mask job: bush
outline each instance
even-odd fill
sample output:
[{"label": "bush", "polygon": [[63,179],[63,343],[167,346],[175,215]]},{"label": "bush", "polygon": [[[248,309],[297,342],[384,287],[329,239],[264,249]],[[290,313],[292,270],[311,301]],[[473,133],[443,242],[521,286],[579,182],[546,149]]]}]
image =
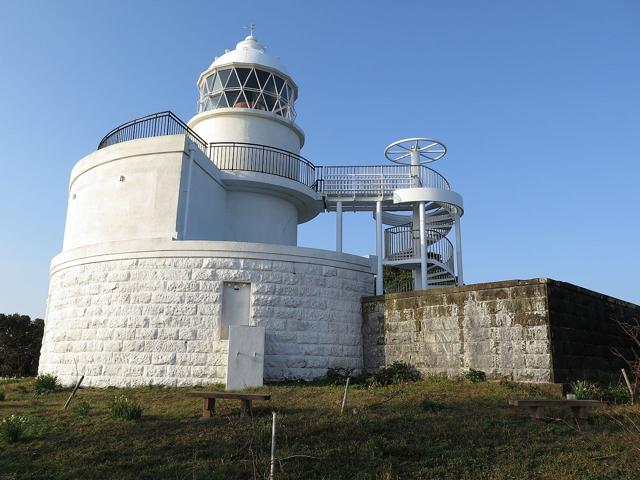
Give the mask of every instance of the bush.
[{"label": "bush", "polygon": [[332,385],[344,385],[344,384],[348,378],[353,376],[353,369],[339,367],[335,368],[329,368],[325,376],[322,380],[322,383],[326,383]]},{"label": "bush", "polygon": [[631,398],[630,397],[629,391],[626,385],[621,383],[611,383],[601,388],[601,392],[602,400],[612,403],[618,404],[622,404],[630,402]]},{"label": "bush", "polygon": [[576,395],[576,399],[583,400],[599,400],[601,397],[601,392],[599,387],[594,383],[584,380],[580,380],[570,384],[572,392]]},{"label": "bush", "polygon": [[378,372],[374,373],[370,379],[369,383],[374,386],[383,386],[405,382],[413,382],[420,379],[420,373],[412,366],[403,362],[395,362],[390,365],[379,370]]},{"label": "bush", "polygon": [[446,407],[442,403],[425,398],[421,401],[420,406],[423,411],[432,412],[437,412],[442,410]]},{"label": "bush", "polygon": [[114,418],[129,420],[135,420],[141,418],[143,409],[140,404],[123,396],[115,398],[111,405],[111,411]]},{"label": "bush", "polygon": [[36,394],[41,395],[51,393],[60,390],[61,386],[56,375],[50,374],[43,374],[36,377],[34,386]]},{"label": "bush", "polygon": [[0,392],[0,401],[4,401],[6,397],[5,398],[5,393],[1,391]]},{"label": "bush", "polygon": [[467,372],[466,372],[464,376],[466,380],[472,383],[478,383],[486,381],[486,374],[485,372],[480,370],[471,369]]},{"label": "bush", "polygon": [[78,415],[81,416],[87,416],[89,413],[91,409],[91,405],[87,402],[86,401],[82,401],[77,404],[73,407],[74,412]]},{"label": "bush", "polygon": [[7,443],[14,443],[23,438],[27,425],[27,418],[19,415],[13,415],[3,418],[0,422],[0,437]]}]

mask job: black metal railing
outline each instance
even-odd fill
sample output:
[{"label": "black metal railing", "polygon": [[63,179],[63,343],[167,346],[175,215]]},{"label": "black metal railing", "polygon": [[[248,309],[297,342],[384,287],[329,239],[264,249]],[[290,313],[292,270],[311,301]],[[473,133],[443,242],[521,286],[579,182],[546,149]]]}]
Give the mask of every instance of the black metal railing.
[{"label": "black metal railing", "polygon": [[132,140],[161,136],[174,135],[186,135],[203,153],[207,153],[207,143],[191,129],[171,111],[166,111],[145,116],[126,123],[114,129],[102,138],[98,145],[98,149],[104,148],[112,145]]},{"label": "black metal railing", "polygon": [[316,184],[315,166],[303,157],[291,152],[273,147],[258,144],[229,142],[209,143],[209,157],[219,169],[229,171],[238,170],[269,174],[295,180],[315,190]]}]

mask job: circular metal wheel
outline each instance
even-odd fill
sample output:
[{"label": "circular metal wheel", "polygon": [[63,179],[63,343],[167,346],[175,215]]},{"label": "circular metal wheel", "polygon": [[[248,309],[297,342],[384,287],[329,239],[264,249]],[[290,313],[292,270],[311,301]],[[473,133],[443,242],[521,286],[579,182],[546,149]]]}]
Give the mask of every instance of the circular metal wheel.
[{"label": "circular metal wheel", "polygon": [[426,138],[409,138],[394,142],[385,149],[384,153],[387,159],[395,163],[402,164],[412,164],[412,155],[418,158],[418,164],[427,164],[441,159],[447,152],[446,146],[440,142]]}]

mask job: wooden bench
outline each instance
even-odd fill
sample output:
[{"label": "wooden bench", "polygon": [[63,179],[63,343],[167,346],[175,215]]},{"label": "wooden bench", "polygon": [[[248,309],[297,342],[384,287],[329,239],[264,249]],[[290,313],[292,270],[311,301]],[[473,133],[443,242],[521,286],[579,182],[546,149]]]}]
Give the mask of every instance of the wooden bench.
[{"label": "wooden bench", "polygon": [[194,391],[187,393],[187,396],[203,398],[203,418],[208,418],[214,415],[216,399],[233,399],[241,401],[241,411],[240,415],[244,417],[252,416],[252,406],[251,402],[254,400],[259,400],[266,401],[270,400],[270,395],[264,394],[240,393],[209,391]]},{"label": "wooden bench", "polygon": [[567,406],[571,408],[574,416],[581,419],[587,419],[587,408],[593,407],[604,406],[603,402],[596,400],[526,400],[509,399],[509,405],[515,407],[522,407],[529,408],[533,420],[542,420],[544,417],[544,407]]}]

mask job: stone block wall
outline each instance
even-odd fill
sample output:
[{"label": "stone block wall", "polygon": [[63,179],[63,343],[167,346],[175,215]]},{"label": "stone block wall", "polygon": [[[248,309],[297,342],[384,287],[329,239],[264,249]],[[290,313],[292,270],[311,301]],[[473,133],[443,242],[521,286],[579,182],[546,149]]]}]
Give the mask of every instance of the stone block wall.
[{"label": "stone block wall", "polygon": [[546,284],[539,280],[488,283],[457,287],[437,288],[424,292],[411,292],[368,298],[363,300],[363,345],[365,369],[370,371],[396,361],[403,361],[414,365],[423,374],[445,373],[456,376],[469,367],[482,370],[494,377],[506,377],[517,381],[552,382],[552,364],[549,332]]},{"label": "stone block wall", "polygon": [[296,378],[310,379],[324,374],[330,366],[362,369],[361,318],[361,297],[372,292],[373,282],[371,273],[356,269],[304,261],[304,249],[297,249],[297,261],[176,255],[171,252],[156,252],[156,256],[95,261],[99,256],[77,261],[54,269],[51,278],[43,344],[39,371],[56,373],[66,385],[84,373],[86,385],[99,386],[113,385],[126,386],[155,384],[190,385],[225,381],[227,358],[227,341],[219,341],[223,281],[251,282],[251,324],[265,327],[265,380]]},{"label": "stone block wall", "polygon": [[556,382],[569,382],[576,379],[587,378],[595,379],[605,377],[620,378],[620,369],[627,366],[623,360],[614,354],[614,348],[628,358],[632,358],[630,349],[631,345],[629,339],[620,328],[618,321],[631,322],[640,320],[640,306],[567,283],[548,280],[548,291],[554,377]]},{"label": "stone block wall", "polygon": [[363,352],[365,369],[371,371],[395,361],[409,362],[424,374],[441,373],[456,375],[470,368],[482,370],[491,376],[521,381],[564,383],[580,379],[596,379],[606,376],[618,378],[624,363],[612,353],[612,347],[629,356],[631,343],[618,326],[618,320],[632,321],[640,317],[639,306],[570,284],[549,279],[507,281],[434,289],[424,292],[401,293],[363,299]]}]

